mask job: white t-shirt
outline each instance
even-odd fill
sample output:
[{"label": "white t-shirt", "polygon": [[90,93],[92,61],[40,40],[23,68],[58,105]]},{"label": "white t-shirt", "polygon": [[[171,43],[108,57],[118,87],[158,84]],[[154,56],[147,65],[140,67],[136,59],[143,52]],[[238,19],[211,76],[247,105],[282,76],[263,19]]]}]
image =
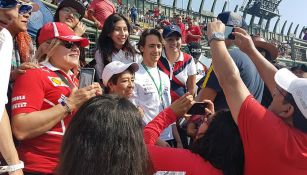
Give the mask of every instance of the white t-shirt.
[{"label": "white t-shirt", "polygon": [[12,55],[13,43],[12,37],[8,30],[4,28],[0,31],[0,67],[1,65],[0,72],[0,117],[0,121],[5,108],[5,105],[8,101],[7,96],[7,92],[9,81],[10,72],[11,68],[11,59]]},{"label": "white t-shirt", "polygon": [[[139,64],[140,68],[135,74],[135,85],[133,95],[130,99],[137,107],[141,107],[143,110],[145,115],[143,119],[146,124],[155,118],[163,109],[167,107],[171,104],[170,89],[170,81],[167,75],[163,72],[158,69],[158,67],[152,68],[147,67],[149,71],[157,85],[157,89],[152,79],[143,66],[143,65]],[[160,138],[163,140],[169,140],[173,139],[172,130],[171,125],[165,129],[161,134]],[[159,95],[158,88],[159,90],[162,82],[162,101]],[[161,82],[160,82],[159,74],[160,72]]]},{"label": "white t-shirt", "polygon": [[[134,62],[141,63],[142,61],[143,60],[141,55],[140,54],[136,54],[134,57],[129,54],[126,52],[122,50],[118,51],[120,52],[114,53],[112,55],[112,61],[118,61],[122,62],[126,64]],[[101,58],[101,54],[99,50],[98,49],[95,53],[95,57],[96,63],[95,68],[99,77],[99,79],[102,79],[102,73],[104,68],[104,64],[102,59]]]}]

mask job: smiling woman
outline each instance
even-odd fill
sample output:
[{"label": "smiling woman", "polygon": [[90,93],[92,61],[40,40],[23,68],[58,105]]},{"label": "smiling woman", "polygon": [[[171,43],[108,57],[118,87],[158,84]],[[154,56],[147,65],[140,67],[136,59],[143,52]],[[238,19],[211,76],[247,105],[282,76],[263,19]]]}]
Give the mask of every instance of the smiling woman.
[{"label": "smiling woman", "polygon": [[101,75],[105,65],[111,62],[116,60],[125,63],[129,63],[134,62],[141,63],[142,58],[131,44],[129,38],[131,28],[128,20],[123,16],[116,13],[109,16],[106,20],[103,28],[98,40],[98,48],[95,54],[96,65],[95,68],[98,74],[100,79],[102,79]]},{"label": "smiling woman", "polygon": [[132,96],[133,91],[134,87],[134,75],[135,73],[139,68],[138,64],[134,62],[129,64],[125,64],[119,61],[114,61],[106,65],[106,66],[102,73],[103,83],[106,88],[106,94],[110,93],[111,94],[116,94],[122,97],[128,98]]},{"label": "smiling woman", "polygon": [[57,22],[52,23],[48,23],[42,27],[41,32],[45,34],[39,36],[38,41],[41,47],[45,47],[44,44],[47,43],[48,51],[45,57],[45,61],[41,63],[40,68],[28,70],[16,80],[13,91],[12,110],[13,114],[12,121],[12,129],[16,138],[22,142],[19,150],[19,154],[25,162],[25,175],[33,173],[52,174],[57,164],[62,137],[68,124],[72,118],[75,111],[86,101],[90,98],[102,93],[100,86],[96,83],[73,92],[72,89],[78,86],[78,81],[71,69],[78,66],[79,62],[79,47],[84,47],[89,44],[89,40],[75,35],[74,31],[65,24]]}]

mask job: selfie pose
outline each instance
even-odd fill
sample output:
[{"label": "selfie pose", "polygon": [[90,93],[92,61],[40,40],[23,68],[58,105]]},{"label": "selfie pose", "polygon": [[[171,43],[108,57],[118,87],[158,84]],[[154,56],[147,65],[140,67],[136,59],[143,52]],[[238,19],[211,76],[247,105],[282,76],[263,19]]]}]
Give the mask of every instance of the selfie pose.
[{"label": "selfie pose", "polygon": [[[145,127],[143,136],[143,125],[142,118],[137,108],[127,98],[111,95],[98,96],[91,99],[83,105],[72,120],[63,139],[60,162],[57,174],[65,175],[119,175],[151,175],[155,173],[159,174],[176,174],[197,175],[201,174],[212,175],[243,175],[243,168],[244,154],[238,129],[233,120],[229,111],[223,111],[209,117],[211,122],[203,122],[198,134],[199,138],[192,152],[186,149],[170,148],[165,148],[155,145],[157,139],[163,129],[176,120],[177,117],[186,113],[193,103],[193,96],[186,94],[164,110],[151,122]],[[213,104],[207,101],[209,105],[206,111],[213,113]],[[80,161],[80,157],[82,157],[85,161]]]},{"label": "selfie pose", "polygon": [[[241,51],[235,44],[233,35],[229,35],[231,32],[233,27],[239,27],[245,29],[247,28],[247,24],[241,16],[233,12],[224,12],[219,14],[217,18],[230,27],[225,35],[225,43],[230,55],[240,71],[240,75],[243,81],[249,90],[259,102],[261,102],[264,88],[264,84],[255,66],[246,54]],[[204,99],[208,99],[214,102],[215,108],[217,110],[229,108],[226,102],[225,96],[219,83],[213,70],[213,66],[210,66],[209,70],[204,78],[201,88],[202,88],[196,98],[196,101],[203,101]],[[210,36],[209,41],[216,39],[222,39],[220,35],[216,34],[217,35]]]},{"label": "selfie pose", "polygon": [[28,70],[16,80],[13,91],[12,102],[12,129],[15,136],[20,142],[20,146],[18,152],[21,158],[25,163],[24,175],[35,173],[52,174],[57,165],[61,142],[63,136],[67,126],[74,114],[82,104],[90,98],[102,93],[99,84],[95,83],[84,88],[78,89],[78,81],[71,70],[79,64],[79,47],[86,47],[89,43],[88,39],[76,36],[73,30],[63,23],[54,22],[45,24],[41,30],[43,34],[37,39],[41,46],[45,41],[49,43],[48,53],[38,69]]}]

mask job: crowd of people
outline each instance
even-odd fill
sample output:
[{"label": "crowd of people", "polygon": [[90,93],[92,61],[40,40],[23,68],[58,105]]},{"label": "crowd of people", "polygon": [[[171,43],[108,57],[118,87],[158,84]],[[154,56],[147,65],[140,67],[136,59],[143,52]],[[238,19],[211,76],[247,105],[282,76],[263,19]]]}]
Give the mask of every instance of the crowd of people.
[{"label": "crowd of people", "polygon": [[[137,21],[137,9],[133,6],[131,10],[131,20],[116,11],[114,4],[107,0],[80,1],[74,0],[53,1],[59,6],[52,18],[41,20],[48,11],[39,0],[0,0],[0,64],[1,68],[0,105],[0,151],[7,165],[0,165],[0,173],[6,172],[12,175],[83,175],[106,174],[110,175],[178,174],[197,175],[201,174],[218,175],[251,175],[258,174],[307,175],[307,65],[297,65],[290,68],[281,67],[276,60],[279,54],[278,48],[258,35],[249,35],[246,30],[248,25],[239,14],[232,12],[223,12],[205,26],[207,39],[211,50],[212,58],[208,58],[203,55],[201,41],[203,37],[203,31],[192,18],[185,19],[189,27],[184,24],[182,15],[176,15],[174,21],[161,20],[159,27],[139,30],[140,40],[136,43],[129,40]],[[85,17],[89,17],[101,31],[96,44],[95,58],[90,62],[86,62],[83,49],[90,44],[86,34],[86,26],[80,21]],[[83,82],[79,73],[86,69],[95,72],[91,82],[84,87],[79,85]],[[181,50],[184,43],[188,45],[188,53]],[[154,15],[159,15],[159,11],[155,10]],[[225,33],[230,26],[231,32]]]}]

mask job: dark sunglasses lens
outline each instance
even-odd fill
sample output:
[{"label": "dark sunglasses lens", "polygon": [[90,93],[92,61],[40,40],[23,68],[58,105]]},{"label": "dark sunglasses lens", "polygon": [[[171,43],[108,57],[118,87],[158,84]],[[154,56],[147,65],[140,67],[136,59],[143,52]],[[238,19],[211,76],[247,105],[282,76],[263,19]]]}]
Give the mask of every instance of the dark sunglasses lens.
[{"label": "dark sunglasses lens", "polygon": [[0,8],[11,8],[15,7],[18,3],[18,1],[14,0],[1,0],[0,3]]},{"label": "dark sunglasses lens", "polygon": [[67,42],[63,45],[68,49],[70,49],[75,45],[78,47],[80,47],[80,44],[78,43],[71,42]]},{"label": "dark sunglasses lens", "polygon": [[21,5],[19,9],[19,14],[25,14],[31,12],[33,7],[29,5]]}]

